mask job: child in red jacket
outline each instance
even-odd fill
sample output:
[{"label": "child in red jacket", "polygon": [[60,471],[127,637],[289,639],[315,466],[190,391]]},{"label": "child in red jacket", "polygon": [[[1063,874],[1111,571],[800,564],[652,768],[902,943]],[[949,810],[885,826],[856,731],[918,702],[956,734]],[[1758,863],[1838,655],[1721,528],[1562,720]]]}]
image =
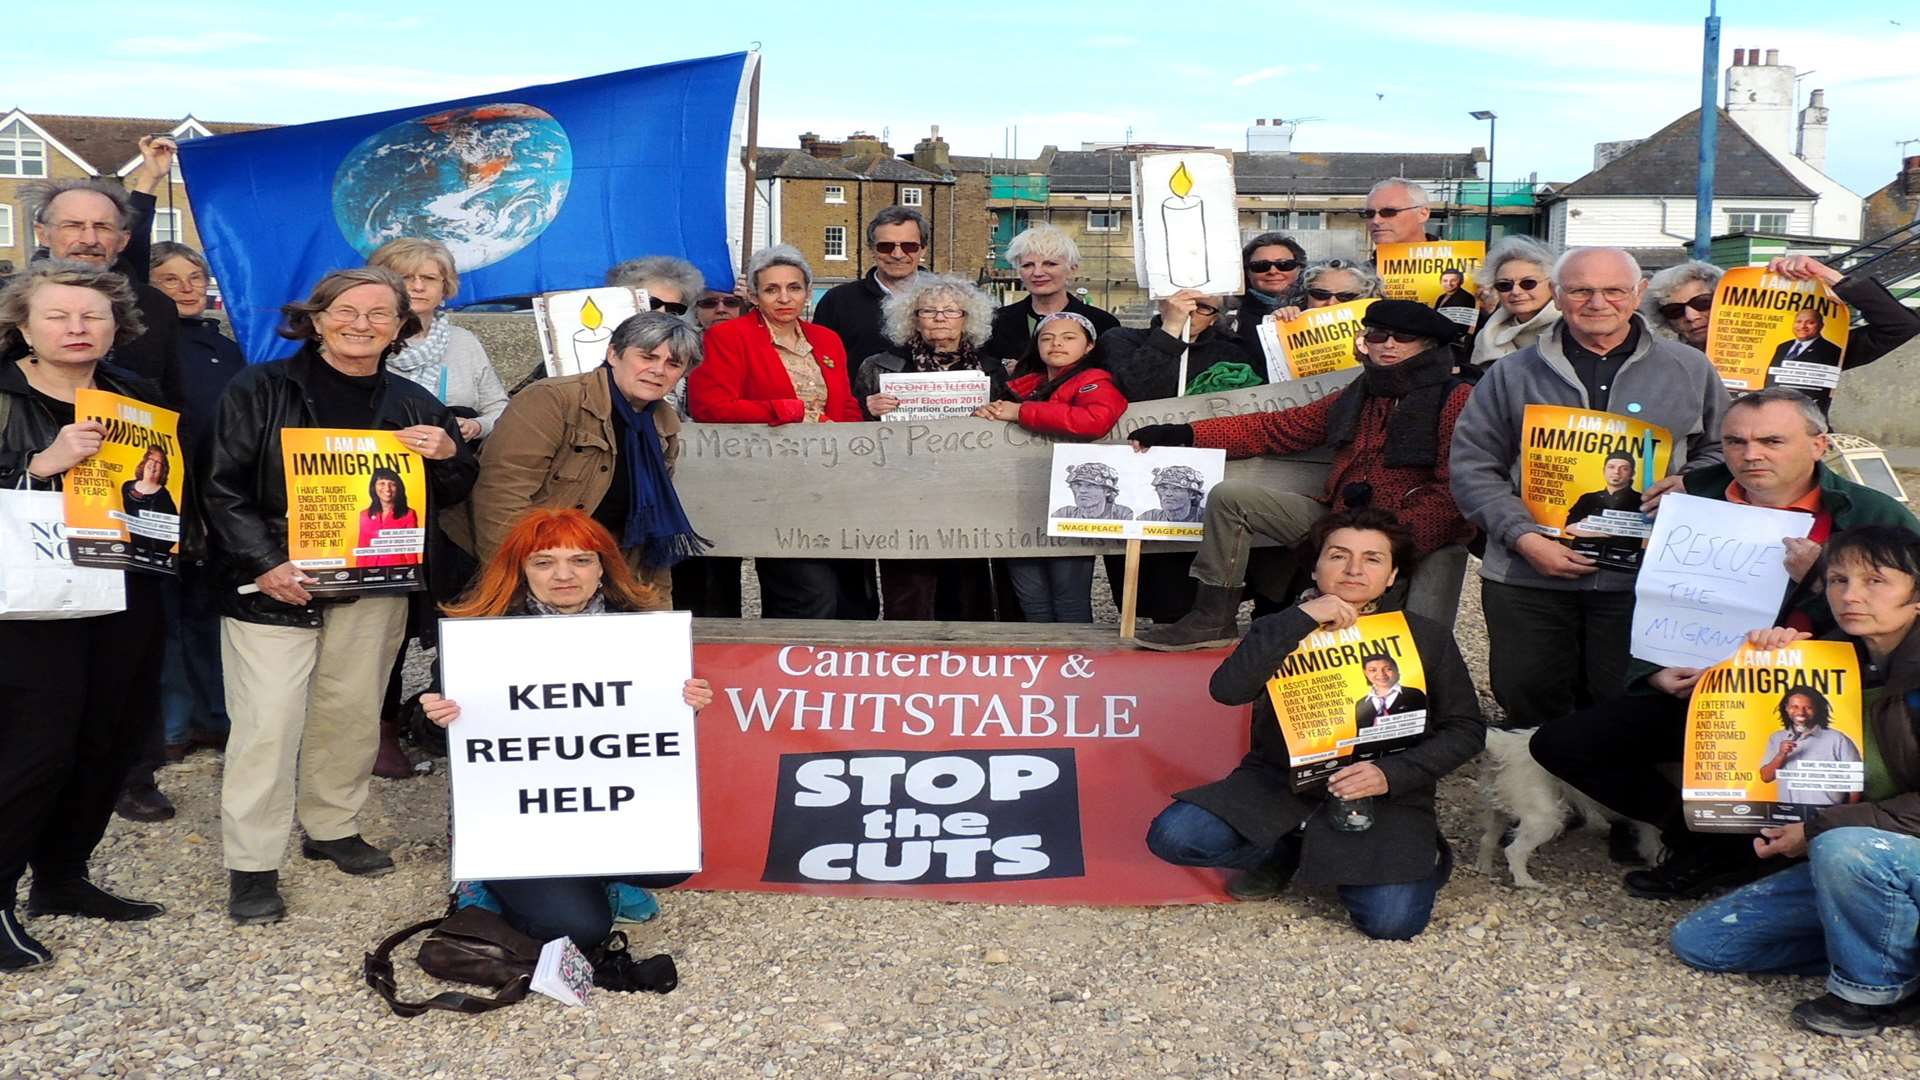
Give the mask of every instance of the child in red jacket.
[{"label": "child in red jacket", "polygon": [[[1098,439],[1109,433],[1128,405],[1096,354],[1097,329],[1082,315],[1062,310],[1039,320],[1032,345],[1007,385],[1016,400],[991,402],[974,413],[979,418],[1016,422],[1029,431],[1083,441]],[[1092,556],[1007,559],[1009,576],[1027,622],[1091,622]]]}]

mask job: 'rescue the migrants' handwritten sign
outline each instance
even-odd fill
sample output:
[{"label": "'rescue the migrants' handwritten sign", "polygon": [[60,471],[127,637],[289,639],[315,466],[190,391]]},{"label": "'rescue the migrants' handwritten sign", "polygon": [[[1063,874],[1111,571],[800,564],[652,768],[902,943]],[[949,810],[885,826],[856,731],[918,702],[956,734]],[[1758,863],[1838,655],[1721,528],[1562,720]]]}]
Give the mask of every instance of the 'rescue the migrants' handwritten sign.
[{"label": "'rescue the migrants' handwritten sign", "polygon": [[76,392],[74,406],[77,420],[98,422],[106,431],[100,451],[69,469],[63,485],[66,532],[73,565],[176,574],[187,471],[178,438],[179,414],[135,399],[86,387]]},{"label": "'rescue the migrants' handwritten sign", "polygon": [[1673,440],[1667,429],[1619,414],[1560,406],[1529,404],[1524,410],[1521,467],[1521,496],[1535,522],[1575,551],[1593,557],[1601,566],[1628,571],[1637,570],[1653,520],[1639,509],[1644,491],[1670,470]]},{"label": "'rescue the migrants' handwritten sign", "polygon": [[1683,796],[1688,827],[1697,831],[1747,831],[1801,821],[1820,808],[1854,801],[1864,789],[1863,695],[1856,653],[1851,642],[1805,640],[1771,651],[1744,645],[1731,658],[1703,672],[1690,698],[1683,764]]},{"label": "'rescue the migrants' handwritten sign", "polygon": [[1634,657],[1664,666],[1697,668],[1723,660],[1738,648],[1751,629],[1773,626],[1790,581],[1784,562],[1786,537],[1805,538],[1813,526],[1813,515],[1726,502],[1676,492],[1663,496],[1635,585],[1630,650]]},{"label": "'rescue the migrants' handwritten sign", "polygon": [[1728,270],[1715,289],[1706,353],[1729,389],[1754,390],[1781,384],[1807,391],[1830,390],[1837,386],[1850,329],[1850,310],[1825,283],[1815,280],[1799,281],[1752,267]]},{"label": "'rescue the migrants' handwritten sign", "polygon": [[423,560],[428,491],[424,457],[404,445],[394,431],[289,428],[281,432],[288,512],[290,560],[315,580],[307,588],[317,594],[410,590],[424,587]]},{"label": "'rescue the migrants' handwritten sign", "polygon": [[701,851],[694,715],[681,696],[692,669],[691,616],[682,612],[442,620],[440,630],[445,695],[460,704],[461,715],[448,729],[454,827],[452,867],[455,880],[688,872],[700,869]]},{"label": "'rescue the migrants' handwritten sign", "polygon": [[1426,678],[1405,614],[1393,612],[1365,616],[1344,630],[1313,632],[1288,656],[1268,684],[1268,692],[1288,748],[1291,786],[1297,791],[1321,784],[1332,774],[1354,762],[1374,758],[1418,740],[1427,730]]}]

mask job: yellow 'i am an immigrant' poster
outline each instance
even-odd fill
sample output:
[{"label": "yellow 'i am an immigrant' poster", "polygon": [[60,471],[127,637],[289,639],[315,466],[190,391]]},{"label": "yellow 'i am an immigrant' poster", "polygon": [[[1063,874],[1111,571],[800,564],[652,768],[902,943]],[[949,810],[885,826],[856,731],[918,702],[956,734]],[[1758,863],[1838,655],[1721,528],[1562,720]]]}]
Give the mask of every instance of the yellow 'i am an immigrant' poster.
[{"label": "yellow 'i am an immigrant' poster", "polygon": [[1426,678],[1405,614],[1393,612],[1364,616],[1346,630],[1313,632],[1288,656],[1267,686],[1288,749],[1292,790],[1311,788],[1347,765],[1406,747],[1423,735],[1427,727]]},{"label": "yellow 'i am an immigrant' poster", "polygon": [[187,469],[178,438],[179,414],[132,398],[91,388],[75,392],[75,420],[96,422],[106,430],[100,451],[68,471],[64,483],[64,518],[74,565],[176,575]]},{"label": "yellow 'i am an immigrant' poster", "polygon": [[1357,300],[1303,311],[1298,318],[1279,324],[1277,330],[1289,376],[1294,379],[1304,379],[1359,366],[1360,362],[1355,348],[1356,340],[1363,331],[1361,319],[1374,298]]},{"label": "yellow 'i am an immigrant' poster", "polygon": [[1432,308],[1463,326],[1472,326],[1477,318],[1476,277],[1485,258],[1486,246],[1483,241],[1425,241],[1416,243],[1381,244],[1377,247],[1376,258],[1384,298],[1415,301]]},{"label": "yellow 'i am an immigrant' poster", "polygon": [[390,431],[323,429],[285,429],[281,433],[288,506],[289,558],[318,583],[308,586],[314,594],[401,591],[424,588],[423,562],[428,493],[424,459]]},{"label": "yellow 'i am an immigrant' poster", "polygon": [[1850,328],[1850,310],[1823,281],[1796,281],[1760,268],[1739,268],[1727,271],[1716,287],[1708,332],[1706,353],[1730,390],[1755,390],[1779,384],[1804,390],[1830,390],[1837,386]]},{"label": "yellow 'i am an immigrant' poster", "polygon": [[1673,441],[1667,429],[1619,414],[1570,407],[1530,404],[1524,410],[1521,468],[1521,496],[1532,517],[1548,533],[1607,568],[1637,571],[1653,519],[1639,511],[1644,490],[1669,472]]},{"label": "yellow 'i am an immigrant' poster", "polygon": [[1821,807],[1856,801],[1864,789],[1863,696],[1856,652],[1850,642],[1805,640],[1773,651],[1746,645],[1731,658],[1707,670],[1697,682],[1690,700],[1683,765],[1683,796],[1688,827],[1696,831],[1747,831],[1801,821]]}]

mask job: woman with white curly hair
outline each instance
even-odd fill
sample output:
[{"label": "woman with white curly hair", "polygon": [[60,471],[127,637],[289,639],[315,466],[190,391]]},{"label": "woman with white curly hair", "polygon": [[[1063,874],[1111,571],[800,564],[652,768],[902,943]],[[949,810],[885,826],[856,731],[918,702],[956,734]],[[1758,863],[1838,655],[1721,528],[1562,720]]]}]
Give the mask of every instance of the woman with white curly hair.
[{"label": "woman with white curly hair", "polygon": [[1719,266],[1696,260],[1690,260],[1655,272],[1649,280],[1641,302],[1640,313],[1657,336],[1682,341],[1698,349],[1705,350],[1714,292],[1724,272]]},{"label": "woman with white curly hair", "polygon": [[[901,406],[897,397],[880,391],[880,378],[884,374],[977,371],[987,375],[992,400],[1011,400],[1004,364],[980,351],[992,332],[993,304],[977,287],[959,277],[923,275],[891,293],[882,304],[882,328],[896,348],[869,356],[860,363],[854,381],[854,394],[869,417],[881,419]],[[981,559],[880,560],[883,618],[890,620],[991,620],[993,593],[988,560]]]}]

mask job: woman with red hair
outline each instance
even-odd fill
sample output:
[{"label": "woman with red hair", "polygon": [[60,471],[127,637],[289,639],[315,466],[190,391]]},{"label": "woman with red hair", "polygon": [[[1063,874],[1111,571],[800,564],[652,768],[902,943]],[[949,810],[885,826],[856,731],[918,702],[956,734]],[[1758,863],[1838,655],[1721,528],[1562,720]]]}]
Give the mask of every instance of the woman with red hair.
[{"label": "woman with red hair", "polygon": [[[641,611],[653,607],[610,531],[582,510],[534,507],[520,514],[466,595],[443,609],[449,617],[576,615]],[[518,929],[542,941],[569,936],[586,953],[605,941],[617,916],[635,922],[658,909],[645,890],[679,884],[688,874],[635,876],[520,879],[485,882],[483,890],[464,890],[492,895],[505,918]],[[429,692],[419,699],[427,718],[444,728],[461,715],[457,701]],[[713,701],[712,687],[706,680],[696,678],[685,681],[682,698],[697,711]]]}]

